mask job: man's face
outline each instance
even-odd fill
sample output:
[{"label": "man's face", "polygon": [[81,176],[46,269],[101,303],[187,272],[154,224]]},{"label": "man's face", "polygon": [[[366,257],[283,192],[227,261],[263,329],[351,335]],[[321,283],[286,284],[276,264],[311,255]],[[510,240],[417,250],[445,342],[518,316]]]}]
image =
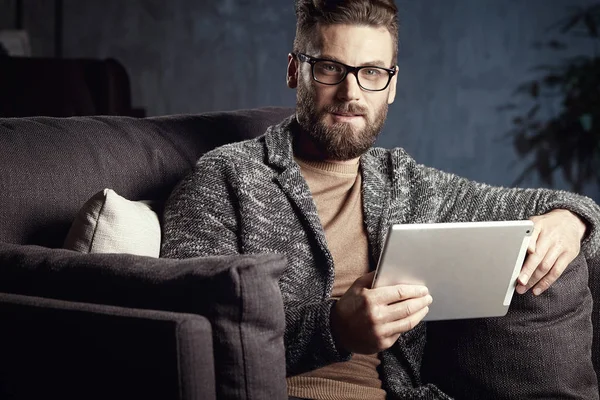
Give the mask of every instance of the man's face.
[{"label": "man's face", "polygon": [[[387,113],[388,105],[392,103],[395,97],[396,75],[385,90],[377,92],[365,91],[358,84],[356,75],[349,73],[343,81],[337,85],[327,85],[314,81],[311,72],[311,65],[290,57],[288,65],[288,86],[297,88],[297,117],[302,130],[310,136],[318,151],[330,160],[344,161],[358,157],[371,147],[382,129]],[[355,25],[328,25],[316,27],[317,37],[305,52],[309,56],[337,61],[352,66],[375,66],[389,68],[393,65],[393,43],[391,34],[384,28],[377,28]]]}]

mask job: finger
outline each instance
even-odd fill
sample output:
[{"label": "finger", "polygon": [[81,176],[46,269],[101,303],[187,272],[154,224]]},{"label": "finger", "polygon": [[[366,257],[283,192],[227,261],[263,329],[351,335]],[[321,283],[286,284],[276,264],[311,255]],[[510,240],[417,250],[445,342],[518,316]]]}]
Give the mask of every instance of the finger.
[{"label": "finger", "polygon": [[558,258],[564,251],[558,247],[554,246],[542,256],[536,252],[537,259],[541,258],[534,270],[529,276],[530,276],[526,284],[519,283],[516,289],[518,293],[522,294],[534,286],[551,271],[555,263]]},{"label": "finger", "polygon": [[377,304],[393,304],[405,300],[424,296],[429,293],[427,287],[421,285],[403,284],[398,285],[383,287],[372,289],[372,293]]},{"label": "finger", "polygon": [[534,253],[527,256],[523,265],[517,281],[517,291],[522,294],[519,290],[520,287],[523,287],[523,293],[525,292],[527,284],[531,276],[541,261],[542,257],[535,253]]},{"label": "finger", "polygon": [[522,268],[518,278],[518,284],[523,287],[528,284],[529,280],[540,264],[546,255],[547,251],[547,246],[549,246],[547,242],[539,241],[541,242],[536,244],[536,250],[534,253],[528,254]]},{"label": "finger", "polygon": [[387,309],[385,314],[383,315],[382,322],[385,323],[391,322],[406,318],[413,314],[430,305],[433,300],[430,294],[424,296],[410,299],[393,304],[389,305]]},{"label": "finger", "polygon": [[533,294],[537,296],[541,294],[549,288],[563,273],[574,258],[570,253],[565,252],[560,255],[556,260],[552,269],[542,278],[541,278],[533,288]]},{"label": "finger", "polygon": [[550,272],[559,256],[565,252],[564,249],[555,245],[550,247],[546,253],[543,258],[539,263],[536,269],[531,276],[526,286],[529,288],[533,287],[537,282]]},{"label": "finger", "polygon": [[539,227],[540,223],[535,223],[535,218],[531,218],[530,220],[534,222],[534,228],[530,238],[527,251],[529,255],[535,253],[536,249],[537,241],[540,234],[541,230]]},{"label": "finger", "polygon": [[385,332],[387,337],[394,336],[412,330],[416,325],[422,321],[429,311],[429,307],[425,307],[406,318],[390,322],[384,325],[382,330]]}]

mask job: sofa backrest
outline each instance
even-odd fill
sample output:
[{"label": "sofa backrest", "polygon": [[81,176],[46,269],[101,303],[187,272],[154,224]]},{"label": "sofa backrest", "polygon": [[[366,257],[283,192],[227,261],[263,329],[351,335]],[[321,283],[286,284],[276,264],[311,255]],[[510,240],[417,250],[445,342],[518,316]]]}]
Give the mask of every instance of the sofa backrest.
[{"label": "sofa backrest", "polygon": [[176,183],[190,171],[199,157],[207,151],[223,144],[252,138],[263,134],[267,127],[277,123],[293,113],[293,108],[272,108],[146,118],[140,119],[110,116],[59,118],[39,117],[17,118],[0,118],[0,229],[0,242],[60,247],[77,212],[87,199],[104,188],[110,188],[130,200],[147,200],[164,201]]}]

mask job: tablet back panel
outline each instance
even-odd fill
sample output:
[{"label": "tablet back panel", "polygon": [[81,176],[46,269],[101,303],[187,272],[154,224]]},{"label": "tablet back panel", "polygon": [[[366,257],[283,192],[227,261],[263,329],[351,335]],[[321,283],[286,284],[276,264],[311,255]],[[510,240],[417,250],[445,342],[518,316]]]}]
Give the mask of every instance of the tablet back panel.
[{"label": "tablet back panel", "polygon": [[426,285],[434,300],[425,320],[441,320],[501,316],[506,314],[515,289],[516,281],[525,257],[533,226],[532,221],[505,221],[501,222],[486,222],[396,225],[390,227],[374,281],[373,287],[386,286],[402,283]]}]

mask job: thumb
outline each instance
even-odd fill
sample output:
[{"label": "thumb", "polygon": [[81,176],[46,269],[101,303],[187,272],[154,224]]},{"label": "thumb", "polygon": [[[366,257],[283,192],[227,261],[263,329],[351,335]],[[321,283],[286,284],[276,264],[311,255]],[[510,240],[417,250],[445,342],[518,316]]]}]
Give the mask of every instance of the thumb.
[{"label": "thumb", "polygon": [[358,288],[366,288],[370,289],[372,286],[373,281],[375,273],[375,271],[371,271],[355,280],[352,286]]}]

